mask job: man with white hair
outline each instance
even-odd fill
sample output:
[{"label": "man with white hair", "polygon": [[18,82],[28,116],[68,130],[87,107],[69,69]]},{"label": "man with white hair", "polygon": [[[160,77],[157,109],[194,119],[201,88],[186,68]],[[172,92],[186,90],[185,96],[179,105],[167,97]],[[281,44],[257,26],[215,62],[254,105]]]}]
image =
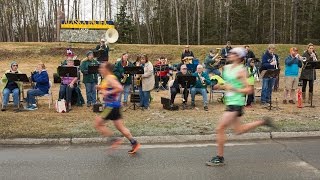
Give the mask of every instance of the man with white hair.
[{"label": "man with white hair", "polygon": [[195,96],[198,92],[199,93],[202,95],[203,99],[204,110],[207,111],[208,111],[207,89],[206,89],[208,84],[209,86],[211,83],[211,82],[207,73],[203,71],[205,70],[204,69],[202,65],[198,65],[197,67],[197,71],[192,75],[196,77],[196,83],[191,89],[191,106],[194,107],[195,107]]}]

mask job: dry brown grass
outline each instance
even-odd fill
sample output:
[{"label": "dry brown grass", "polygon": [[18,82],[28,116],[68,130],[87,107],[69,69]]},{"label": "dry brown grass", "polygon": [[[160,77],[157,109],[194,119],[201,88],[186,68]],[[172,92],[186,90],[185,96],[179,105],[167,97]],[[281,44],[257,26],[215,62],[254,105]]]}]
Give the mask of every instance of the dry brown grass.
[{"label": "dry brown grass", "polygon": [[[93,137],[98,136],[93,127],[93,120],[96,115],[88,107],[74,107],[70,113],[64,114],[58,114],[52,109],[48,109],[46,101],[41,100],[39,110],[32,112],[22,112],[16,113],[11,110],[4,112],[0,112],[0,138],[28,137]],[[198,109],[172,112],[163,110],[160,103],[160,96],[167,97],[169,92],[163,91],[161,92],[152,92],[153,100],[150,111],[133,110],[129,110],[123,113],[126,124],[131,130],[135,136],[146,135],[199,134],[207,134],[214,133],[214,128],[224,109],[224,106],[216,101],[217,94],[214,99],[215,101],[209,105],[209,113],[202,110],[202,99],[199,95],[195,98]],[[19,62],[19,69],[29,74],[34,69],[38,61],[43,61],[46,65],[52,81],[52,76],[60,62],[64,57],[66,43],[4,43],[0,45],[0,67],[1,65],[0,74],[2,75],[9,65],[12,60]],[[298,109],[295,105],[281,105],[283,92],[274,93],[274,101],[277,97],[281,110],[268,111],[256,103],[255,108],[247,110],[243,120],[245,122],[249,122],[262,116],[267,115],[272,116],[276,121],[280,131],[307,131],[320,130],[320,116],[319,107]],[[123,52],[128,51],[133,54],[144,53],[150,54],[152,58],[165,53],[172,61],[177,62],[180,56],[183,46],[165,45],[113,45],[114,51],[111,52],[111,59],[114,60]],[[92,44],[72,44],[77,52],[83,52],[95,46]],[[193,51],[197,54],[204,54],[211,46],[192,46]],[[289,46],[291,45],[279,45],[278,51],[282,54],[282,60]],[[256,50],[256,54],[261,54],[266,45],[255,45],[253,49]],[[318,89],[319,85],[317,80],[315,91],[315,104],[319,105]],[[56,83],[53,87],[54,99],[57,99],[59,86]],[[260,128],[255,131],[265,131],[265,128]],[[180,102],[180,96],[178,96],[176,103]],[[82,92],[85,97],[85,92],[82,85]],[[280,82],[281,88],[283,84],[283,78]],[[258,82],[256,85],[260,86]]]}]

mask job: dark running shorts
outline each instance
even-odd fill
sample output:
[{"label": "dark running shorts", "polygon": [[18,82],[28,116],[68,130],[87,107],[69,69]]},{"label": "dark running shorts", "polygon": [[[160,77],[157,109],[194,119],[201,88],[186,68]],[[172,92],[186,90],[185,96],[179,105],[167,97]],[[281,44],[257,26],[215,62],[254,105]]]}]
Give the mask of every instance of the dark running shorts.
[{"label": "dark running shorts", "polygon": [[231,105],[227,106],[225,111],[232,112],[238,112],[238,117],[240,117],[244,114],[243,107],[243,106],[242,106]]},{"label": "dark running shorts", "polygon": [[120,108],[116,108],[106,107],[100,115],[104,120],[118,120],[122,118],[121,112],[119,111],[121,111]]}]

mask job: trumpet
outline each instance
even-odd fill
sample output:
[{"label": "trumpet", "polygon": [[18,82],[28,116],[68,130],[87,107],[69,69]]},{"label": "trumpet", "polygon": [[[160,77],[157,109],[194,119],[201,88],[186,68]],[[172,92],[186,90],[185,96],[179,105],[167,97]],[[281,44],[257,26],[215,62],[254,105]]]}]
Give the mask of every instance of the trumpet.
[{"label": "trumpet", "polygon": [[127,79],[129,76],[129,74],[127,74],[123,75],[123,76],[120,80],[120,81],[123,85],[127,80]]}]

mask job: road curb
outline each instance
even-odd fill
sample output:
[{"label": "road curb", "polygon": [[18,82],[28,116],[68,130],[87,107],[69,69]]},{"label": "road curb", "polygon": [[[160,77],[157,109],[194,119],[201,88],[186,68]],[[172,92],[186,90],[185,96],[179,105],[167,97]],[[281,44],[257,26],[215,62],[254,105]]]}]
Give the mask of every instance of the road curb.
[{"label": "road curb", "polygon": [[[27,138],[3,139],[0,139],[0,145],[73,145],[96,144],[104,144],[109,140],[106,138],[102,138],[96,137],[98,138],[45,138],[41,139]],[[147,144],[174,143],[186,143],[203,142],[214,141],[216,137],[215,133],[210,135],[185,135],[163,136],[141,136],[136,138],[140,143]],[[284,139],[307,138],[320,138],[320,131],[314,131],[310,132],[272,132],[272,139]],[[227,134],[228,141],[237,141],[260,140],[266,140],[270,139],[270,133],[249,133],[242,135]]]}]

